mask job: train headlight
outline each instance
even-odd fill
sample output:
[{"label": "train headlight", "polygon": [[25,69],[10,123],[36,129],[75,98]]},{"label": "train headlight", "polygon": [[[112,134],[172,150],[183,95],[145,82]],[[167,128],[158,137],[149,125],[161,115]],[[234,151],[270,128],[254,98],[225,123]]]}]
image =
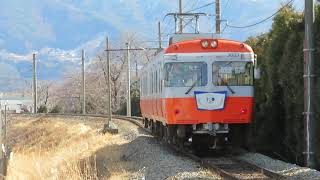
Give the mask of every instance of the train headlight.
[{"label": "train headlight", "polygon": [[207,48],[209,46],[209,42],[206,40],[202,41],[201,40],[201,45],[203,48]]},{"label": "train headlight", "polygon": [[212,42],[210,43],[212,48],[216,48],[217,46],[217,41],[213,40],[214,41],[210,41]]},{"label": "train headlight", "polygon": [[246,109],[248,108],[242,108],[240,112],[242,114],[246,114],[248,110]]}]

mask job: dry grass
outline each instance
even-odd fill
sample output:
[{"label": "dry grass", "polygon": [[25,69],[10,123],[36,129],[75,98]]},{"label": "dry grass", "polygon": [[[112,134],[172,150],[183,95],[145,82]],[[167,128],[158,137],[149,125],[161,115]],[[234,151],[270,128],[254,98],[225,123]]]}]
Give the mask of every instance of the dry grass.
[{"label": "dry grass", "polygon": [[110,141],[111,135],[98,135],[97,129],[93,128],[82,123],[69,122],[59,118],[43,118],[33,119],[25,117],[23,118],[14,117],[9,127],[8,142],[9,146],[13,148],[13,156],[9,162],[8,173],[8,179],[98,179],[95,152],[106,145]]}]

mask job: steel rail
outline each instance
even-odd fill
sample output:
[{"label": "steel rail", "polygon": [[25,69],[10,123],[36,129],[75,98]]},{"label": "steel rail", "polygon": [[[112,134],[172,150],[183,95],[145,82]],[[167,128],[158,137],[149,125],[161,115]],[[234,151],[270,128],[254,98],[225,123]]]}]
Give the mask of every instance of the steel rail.
[{"label": "steel rail", "polygon": [[[241,175],[233,173],[228,171],[229,166],[222,167],[214,163],[215,160],[219,158],[212,158],[214,159],[207,158],[202,158],[195,155],[190,152],[180,149],[175,146],[169,145],[171,149],[199,163],[204,167],[209,169],[217,173],[222,177],[226,179],[234,180],[245,179],[274,179],[278,180],[289,179],[278,173],[243,160],[237,159],[233,157],[221,157],[232,161],[234,166],[238,165],[239,170],[245,166],[251,168],[253,172],[257,173],[265,177],[259,178],[245,178],[241,177]],[[117,115],[113,115],[112,117],[119,120],[124,120],[132,123],[136,125],[148,133],[152,134],[151,130],[144,127],[142,121],[142,117],[138,117],[132,116],[132,117]],[[51,117],[58,116],[62,116],[83,117],[93,117],[108,118],[108,115],[96,114],[70,114],[50,113],[41,113],[31,116],[47,116]]]}]

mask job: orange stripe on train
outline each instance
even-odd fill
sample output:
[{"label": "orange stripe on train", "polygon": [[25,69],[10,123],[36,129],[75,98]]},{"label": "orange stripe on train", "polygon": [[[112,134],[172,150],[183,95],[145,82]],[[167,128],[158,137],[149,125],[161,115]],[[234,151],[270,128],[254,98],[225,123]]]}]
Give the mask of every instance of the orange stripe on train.
[{"label": "orange stripe on train", "polygon": [[142,99],[140,104],[143,117],[145,117],[156,120],[159,120],[168,124],[187,124],[210,123],[208,122],[217,123],[249,123],[252,121],[253,103],[253,97],[227,97],[225,104],[224,110],[198,110],[197,107],[195,98],[191,97],[192,98],[176,98],[150,99]]}]

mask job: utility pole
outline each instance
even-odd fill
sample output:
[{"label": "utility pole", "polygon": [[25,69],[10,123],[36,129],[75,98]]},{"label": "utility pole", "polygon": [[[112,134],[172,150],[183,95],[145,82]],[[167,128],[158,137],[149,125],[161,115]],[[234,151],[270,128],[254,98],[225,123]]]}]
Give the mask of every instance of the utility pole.
[{"label": "utility pole", "polygon": [[85,88],[85,53],[83,49],[81,54],[82,66],[82,114],[86,114],[86,103]]},{"label": "utility pole", "polygon": [[36,114],[37,114],[37,70],[36,55],[37,54],[33,53],[33,102],[34,100],[33,104],[34,102],[33,113]]},{"label": "utility pole", "polygon": [[314,69],[314,53],[315,49],[314,44],[313,26],[314,22],[314,0],[305,0],[305,13],[304,11],[305,19],[305,37],[304,60],[304,91],[305,89],[304,96],[304,115],[305,119],[304,123],[305,135],[305,149],[304,153],[305,157],[305,166],[315,168],[316,163],[315,158],[315,138],[316,140],[315,131],[315,113],[314,109],[315,101],[315,77],[316,77]]},{"label": "utility pole", "polygon": [[5,147],[6,147],[7,139],[6,140],[7,134],[7,128],[6,130],[7,126],[7,103],[5,103],[4,108],[5,108],[4,111],[4,115],[3,130],[2,128],[3,132],[3,140],[2,142]]},{"label": "utility pole", "polygon": [[158,37],[159,45],[159,49],[162,49],[162,45],[161,36],[161,25],[159,20],[158,25]]},{"label": "utility pole", "polygon": [[221,10],[220,12],[221,7],[220,0],[216,0],[215,5],[215,10],[216,14],[215,12],[216,20],[215,19],[216,23],[216,34],[220,34],[221,32],[221,24],[220,26],[221,22]]},{"label": "utility pole", "polygon": [[108,83],[107,87],[108,95],[108,112],[109,112],[108,116],[107,127],[109,127],[109,125],[112,119],[112,115],[111,102],[111,85],[110,68],[110,59],[109,44],[109,40],[107,36],[106,40],[106,44],[107,58],[107,76],[108,80],[107,84]]},{"label": "utility pole", "polygon": [[130,76],[131,78],[130,71],[130,52],[129,54],[130,47],[130,43],[128,43],[130,42],[126,43],[127,49],[126,53],[127,63],[127,116],[130,117],[131,117],[131,94],[130,90],[131,86],[130,88],[131,83]]},{"label": "utility pole", "polygon": [[106,50],[107,52],[116,51],[126,51],[127,65],[127,83],[126,81],[127,87],[127,116],[130,117],[131,117],[131,90],[130,84],[131,86],[131,76],[130,59],[130,51],[136,51],[153,50],[159,50],[159,48],[140,48],[142,47],[136,48],[130,48],[130,43],[126,43],[126,48],[114,49],[110,49],[110,48]]},{"label": "utility pole", "polygon": [[183,18],[181,17],[182,11],[182,0],[179,0],[179,15],[180,13],[179,20],[179,33],[182,33],[183,31]]}]

